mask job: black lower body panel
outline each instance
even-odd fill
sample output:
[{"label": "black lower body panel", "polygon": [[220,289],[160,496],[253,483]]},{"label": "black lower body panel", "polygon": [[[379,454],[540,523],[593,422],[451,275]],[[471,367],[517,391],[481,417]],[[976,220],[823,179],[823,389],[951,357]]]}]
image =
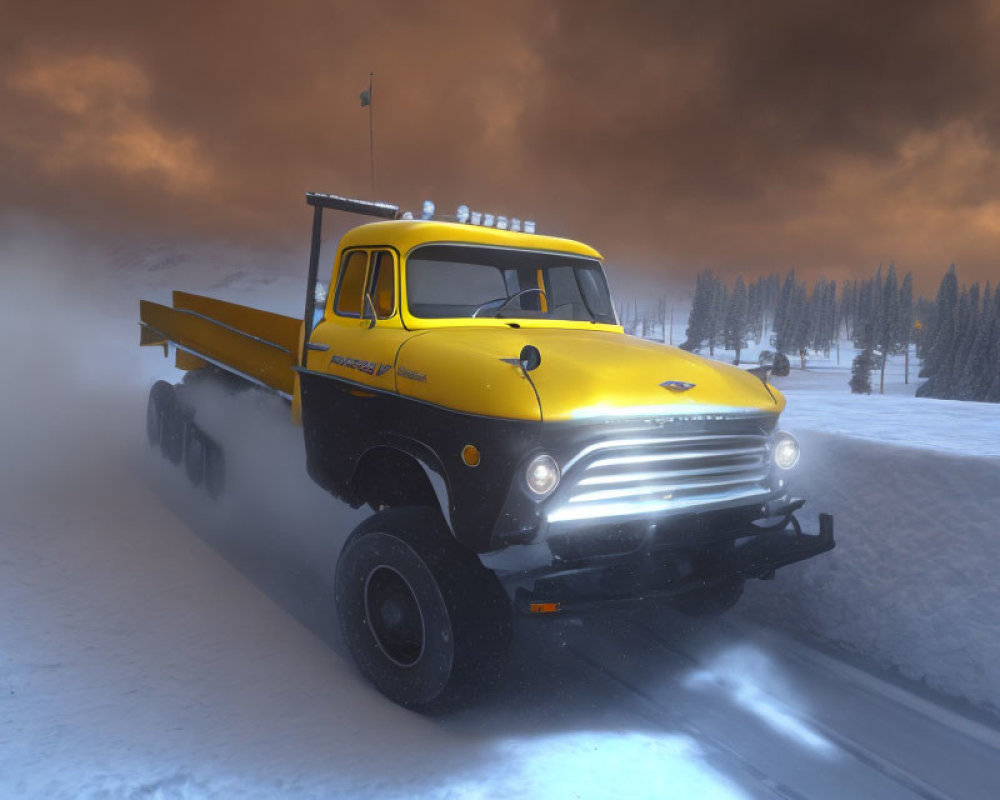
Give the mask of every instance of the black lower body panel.
[{"label": "black lower body panel", "polygon": [[776,569],[822,554],[834,548],[833,516],[820,513],[818,534],[805,534],[793,515],[783,528],[767,530],[754,529],[746,536],[696,549],[662,548],[609,559],[597,559],[569,564],[563,569],[535,577],[530,587],[522,586],[515,591],[515,606],[522,612],[575,611],[673,596],[737,579],[772,578]]}]

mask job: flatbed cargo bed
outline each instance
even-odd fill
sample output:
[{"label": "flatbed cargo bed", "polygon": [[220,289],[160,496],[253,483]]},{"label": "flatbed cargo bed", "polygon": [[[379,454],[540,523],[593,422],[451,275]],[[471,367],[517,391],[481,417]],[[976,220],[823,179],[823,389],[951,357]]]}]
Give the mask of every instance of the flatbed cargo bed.
[{"label": "flatbed cargo bed", "polygon": [[172,307],[147,301],[140,302],[141,345],[174,345],[177,350],[178,366],[185,369],[211,364],[291,398],[293,391],[303,326],[302,320],[274,313],[185,292],[174,291]]}]

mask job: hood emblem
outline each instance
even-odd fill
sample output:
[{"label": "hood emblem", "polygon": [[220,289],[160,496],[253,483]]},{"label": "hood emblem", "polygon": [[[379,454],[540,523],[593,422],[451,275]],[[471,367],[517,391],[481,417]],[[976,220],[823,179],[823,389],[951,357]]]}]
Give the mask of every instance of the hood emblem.
[{"label": "hood emblem", "polygon": [[684,392],[694,388],[696,384],[678,381],[669,380],[659,384],[661,387],[674,392]]}]

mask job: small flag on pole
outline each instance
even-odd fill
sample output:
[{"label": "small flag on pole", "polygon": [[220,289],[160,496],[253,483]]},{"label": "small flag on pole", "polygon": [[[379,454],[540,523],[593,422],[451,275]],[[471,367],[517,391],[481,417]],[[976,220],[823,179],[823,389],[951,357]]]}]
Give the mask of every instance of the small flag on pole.
[{"label": "small flag on pole", "polygon": [[369,78],[369,87],[360,93],[361,107],[369,107],[370,156],[371,186],[373,193],[375,190],[375,175],[374,152],[374,138],[372,94],[374,73],[370,71]]}]

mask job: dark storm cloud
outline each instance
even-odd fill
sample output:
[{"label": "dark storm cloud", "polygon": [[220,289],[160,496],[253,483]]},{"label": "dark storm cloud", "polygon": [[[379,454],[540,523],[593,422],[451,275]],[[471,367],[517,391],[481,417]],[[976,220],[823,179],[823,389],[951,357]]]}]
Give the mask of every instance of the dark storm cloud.
[{"label": "dark storm cloud", "polygon": [[537,218],[545,230],[591,239],[614,261],[685,274],[695,267],[760,270],[792,267],[839,277],[894,257],[903,268],[936,272],[954,258],[969,279],[997,273],[993,259],[1000,230],[1000,116],[997,103],[996,8],[974,2],[788,3],[699,2],[409,3],[262,2],[234,3],[23,3],[3,13],[8,23],[0,35],[0,203],[115,226],[272,237],[298,234],[308,225],[300,194],[310,188],[369,196],[368,116],[357,98],[374,69],[377,196],[414,207],[427,194],[445,208],[459,202]]}]

